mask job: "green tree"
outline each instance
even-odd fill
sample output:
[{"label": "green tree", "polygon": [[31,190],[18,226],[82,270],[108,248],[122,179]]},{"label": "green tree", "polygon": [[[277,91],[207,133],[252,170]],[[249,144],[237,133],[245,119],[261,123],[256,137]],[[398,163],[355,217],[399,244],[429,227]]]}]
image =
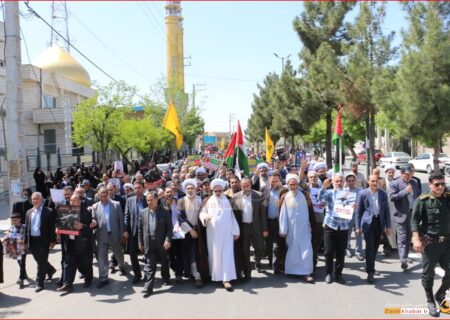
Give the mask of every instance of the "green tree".
[{"label": "green tree", "polygon": [[398,88],[397,95],[402,116],[398,118],[399,130],[424,143],[434,149],[434,170],[438,171],[438,155],[441,149],[443,139],[450,130],[450,58],[449,5],[434,2],[408,4],[408,11],[409,29],[404,35],[404,52],[396,78]]},{"label": "green tree", "polygon": [[296,72],[293,68],[291,62],[288,60],[279,82],[276,85],[276,90],[274,90],[271,108],[273,112],[273,119],[271,128],[273,133],[286,138],[291,136],[291,144],[294,149],[295,145],[295,135],[305,135],[311,126],[320,119],[320,113],[315,112],[317,108],[317,101],[313,99],[306,87],[306,83],[304,79],[298,77]]},{"label": "green tree", "polygon": [[194,146],[197,137],[204,132],[204,127],[205,123],[203,119],[199,113],[199,109],[195,107],[191,107],[184,115],[181,120],[180,124],[184,142],[192,149]]},{"label": "green tree", "polygon": [[99,88],[98,92],[93,96],[81,102],[76,108],[73,114],[73,139],[76,144],[80,146],[91,145],[95,151],[100,152],[100,161],[104,168],[108,160],[106,155],[112,144],[113,138],[117,133],[117,129],[124,118],[125,107],[131,106],[136,90],[134,87],[129,86],[122,81],[117,83],[112,83],[104,87]]},{"label": "green tree", "polygon": [[351,117],[357,121],[365,119],[369,126],[369,132],[365,132],[369,136],[370,162],[372,169],[376,167],[374,155],[375,121],[375,116],[379,108],[373,96],[373,91],[374,81],[381,73],[391,59],[395,51],[390,47],[395,32],[385,35],[382,28],[386,13],[384,3],[380,4],[375,2],[363,2],[359,4],[359,12],[353,24],[348,27],[348,34],[351,40],[349,45],[344,46],[343,51],[347,53],[347,59],[346,74],[341,83],[341,88],[344,92],[347,104],[347,110],[346,115]]},{"label": "green tree", "polygon": [[347,32],[345,28],[344,21],[345,16],[353,7],[355,3],[347,2],[304,2],[304,12],[294,20],[294,28],[305,48],[299,53],[303,63],[301,67],[304,72],[307,85],[312,94],[316,96],[316,100],[321,102],[320,108],[315,109],[317,114],[326,114],[326,145],[327,165],[331,168],[331,142],[332,120],[331,116],[332,112],[342,100],[339,90],[339,83],[340,73],[335,69],[340,68],[339,56],[342,56],[342,47],[347,38]]}]

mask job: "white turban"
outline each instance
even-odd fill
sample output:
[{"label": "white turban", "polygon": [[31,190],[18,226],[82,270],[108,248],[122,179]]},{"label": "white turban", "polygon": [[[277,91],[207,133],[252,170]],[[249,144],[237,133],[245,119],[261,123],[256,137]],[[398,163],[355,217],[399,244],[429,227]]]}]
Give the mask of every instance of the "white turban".
[{"label": "white turban", "polygon": [[319,162],[315,164],[313,168],[313,170],[317,172],[321,169],[327,169],[327,166],[325,162]]},{"label": "white turban", "polygon": [[219,178],[215,178],[217,179],[212,180],[210,184],[211,185],[211,189],[213,189],[217,186],[219,186],[223,189],[225,189],[226,185],[226,182],[223,180]]},{"label": "white turban", "polygon": [[200,167],[196,169],[195,173],[197,174],[201,173],[206,174],[206,169],[202,167]]},{"label": "white turban", "polygon": [[394,165],[390,165],[392,166],[387,166],[384,171],[385,171],[385,173],[391,170],[394,171],[395,174],[396,168]]},{"label": "white turban", "polygon": [[130,183],[126,183],[122,186],[125,188],[129,188],[128,189],[134,190],[134,185]]},{"label": "white turban", "polygon": [[290,174],[287,174],[286,178],[286,182],[287,184],[290,180],[294,179],[298,184],[300,181],[300,179],[298,175],[292,173],[288,173]]},{"label": "white turban", "polygon": [[268,164],[263,162],[264,163],[259,163],[257,166],[257,170],[260,170],[262,168],[266,168],[267,170],[269,169],[269,165]]},{"label": "white turban", "polygon": [[186,192],[186,189],[188,185],[191,185],[195,187],[193,188],[197,188],[197,181],[194,179],[187,179],[183,181],[182,186],[184,192]]}]

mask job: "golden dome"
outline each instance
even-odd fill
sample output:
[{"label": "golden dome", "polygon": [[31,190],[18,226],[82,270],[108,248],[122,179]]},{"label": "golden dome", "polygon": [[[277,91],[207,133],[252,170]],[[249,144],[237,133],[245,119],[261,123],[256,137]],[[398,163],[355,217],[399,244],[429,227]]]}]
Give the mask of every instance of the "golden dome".
[{"label": "golden dome", "polygon": [[32,64],[46,71],[51,72],[73,81],[86,87],[90,87],[90,77],[85,69],[78,61],[65,51],[56,45],[54,45],[45,51],[37,58],[32,62]]}]

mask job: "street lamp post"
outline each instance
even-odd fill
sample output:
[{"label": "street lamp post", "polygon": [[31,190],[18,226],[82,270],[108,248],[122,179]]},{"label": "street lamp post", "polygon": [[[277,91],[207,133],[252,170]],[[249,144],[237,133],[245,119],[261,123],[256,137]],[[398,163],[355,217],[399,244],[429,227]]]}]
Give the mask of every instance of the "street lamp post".
[{"label": "street lamp post", "polygon": [[232,130],[232,129],[231,125],[232,121],[236,119],[236,114],[232,113],[230,113],[229,116],[229,132],[231,136]]},{"label": "street lamp post", "polygon": [[292,55],[290,54],[285,57],[280,57],[277,53],[273,53],[276,58],[277,56],[277,58],[282,60],[282,72],[284,72],[284,60],[289,58]]}]

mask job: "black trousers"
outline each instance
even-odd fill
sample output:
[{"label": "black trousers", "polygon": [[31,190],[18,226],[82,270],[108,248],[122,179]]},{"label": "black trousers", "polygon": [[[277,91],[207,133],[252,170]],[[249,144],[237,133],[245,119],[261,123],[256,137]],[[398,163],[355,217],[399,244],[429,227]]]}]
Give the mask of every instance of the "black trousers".
[{"label": "black trousers", "polygon": [[171,247],[169,251],[170,264],[170,268],[174,271],[176,277],[179,277],[183,275],[184,266],[183,261],[183,240],[181,239],[172,239]]},{"label": "black trousers", "polygon": [[20,270],[19,275],[19,279],[22,280],[26,279],[27,278],[26,265],[26,254],[22,254],[19,260],[18,258],[17,260],[19,267]]},{"label": "black trousers", "polygon": [[330,275],[333,271],[333,262],[335,256],[336,260],[334,267],[335,275],[341,275],[344,267],[345,257],[345,249],[347,248],[348,230],[335,230],[325,225],[324,232],[324,248],[326,269],[326,273]]},{"label": "black trousers", "polygon": [[373,217],[371,224],[367,232],[364,232],[364,236],[366,247],[365,251],[366,257],[366,273],[374,273],[375,269],[374,265],[375,265],[376,256],[381,239],[382,231],[380,219],[379,217]]},{"label": "black trousers", "polygon": [[[187,277],[193,276],[192,273],[192,263],[197,263],[199,260],[199,242],[198,238],[194,240],[189,233],[185,233],[185,239],[181,239],[182,245],[182,259],[183,263],[184,275]],[[200,270],[199,266],[197,264],[197,270]]]},{"label": "black trousers", "polygon": [[277,252],[278,251],[278,247],[277,242],[278,244],[279,230],[279,222],[277,218],[273,219],[267,219],[268,227],[268,236],[265,240],[266,248],[266,255],[267,253],[269,263],[272,264],[274,253],[275,255],[275,261],[273,264],[273,268],[276,269],[278,268],[279,264]]},{"label": "black trousers", "polygon": [[85,276],[84,281],[87,283],[92,281],[93,277],[93,253],[91,249],[85,252],[80,252],[76,247],[75,241],[70,240],[66,242],[65,249],[64,268],[63,277],[65,285],[72,285],[75,279],[77,269]]},{"label": "black trousers", "polygon": [[42,237],[30,237],[30,250],[37,264],[37,274],[36,281],[38,286],[43,286],[46,275],[51,270],[56,269],[48,262],[49,250],[49,243],[43,241]]},{"label": "black trousers", "polygon": [[318,253],[321,245],[324,240],[324,230],[323,223],[321,222],[317,222],[316,225],[316,229],[314,233],[313,234],[312,245],[313,243],[313,262],[314,268],[315,270],[318,260]]},{"label": "black trousers", "polygon": [[255,262],[257,265],[261,263],[264,242],[263,241],[262,235],[258,235],[254,232],[252,223],[242,223],[242,227],[240,231],[243,259],[243,271],[245,276],[250,276],[251,274],[252,268],[250,260],[250,247],[253,246],[255,254]]},{"label": "black trousers", "polygon": [[136,231],[136,234],[130,233],[130,235],[128,241],[128,250],[132,267],[133,273],[136,279],[137,278],[142,278],[142,275],[140,266],[138,258],[139,250],[138,239],[138,235]]},{"label": "black trousers", "polygon": [[146,259],[146,263],[145,267],[144,272],[146,276],[146,281],[144,286],[144,290],[148,292],[152,292],[153,290],[155,276],[156,272],[157,262],[159,260],[161,264],[161,271],[162,277],[164,281],[168,281],[170,278],[169,265],[168,256],[168,252],[160,245],[154,240],[150,239],[149,244],[149,249],[145,255]]},{"label": "black trousers", "polygon": [[450,240],[442,243],[433,243],[426,246],[422,253],[422,263],[423,267],[422,278],[422,286],[424,287],[426,294],[427,292],[432,293],[427,295],[428,302],[434,301],[432,290],[434,282],[435,272],[435,268],[438,263],[445,272],[444,276],[442,279],[442,284],[439,290],[437,295],[442,299],[442,295],[445,295],[446,290],[450,288]]}]

